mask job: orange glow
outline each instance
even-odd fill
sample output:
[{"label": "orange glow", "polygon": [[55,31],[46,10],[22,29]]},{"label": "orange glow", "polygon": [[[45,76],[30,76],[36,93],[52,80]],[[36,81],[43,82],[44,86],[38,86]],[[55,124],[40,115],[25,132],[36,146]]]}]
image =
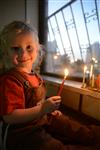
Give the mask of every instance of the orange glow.
[{"label": "orange glow", "polygon": [[67,75],[68,77],[69,72],[67,68],[64,70],[65,77],[64,75],[64,79],[66,79]]}]

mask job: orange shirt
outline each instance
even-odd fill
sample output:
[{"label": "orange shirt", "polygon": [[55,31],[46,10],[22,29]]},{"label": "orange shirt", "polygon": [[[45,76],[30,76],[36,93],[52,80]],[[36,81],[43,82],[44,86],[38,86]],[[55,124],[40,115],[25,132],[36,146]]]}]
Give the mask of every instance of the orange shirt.
[{"label": "orange shirt", "polygon": [[[10,113],[14,110],[16,109],[20,109],[25,108],[25,98],[23,85],[19,82],[18,81],[16,78],[12,78],[11,76],[6,74],[7,75],[2,75],[4,76],[0,77],[0,116]],[[39,86],[39,79],[36,77],[38,76],[26,74],[27,81],[28,80],[29,80],[35,89],[36,88]]]}]

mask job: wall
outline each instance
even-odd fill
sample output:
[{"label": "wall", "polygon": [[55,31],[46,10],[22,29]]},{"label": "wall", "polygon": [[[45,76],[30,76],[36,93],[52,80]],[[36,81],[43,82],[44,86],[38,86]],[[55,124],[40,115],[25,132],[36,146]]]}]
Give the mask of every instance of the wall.
[{"label": "wall", "polygon": [[27,0],[26,4],[27,6],[27,8],[26,13],[27,11],[26,16],[26,20],[31,24],[38,30],[38,0]]},{"label": "wall", "polygon": [[1,0],[0,3],[0,29],[6,24],[14,20],[20,20],[25,21],[25,20],[31,23],[31,25],[35,27],[38,31],[38,0]]}]

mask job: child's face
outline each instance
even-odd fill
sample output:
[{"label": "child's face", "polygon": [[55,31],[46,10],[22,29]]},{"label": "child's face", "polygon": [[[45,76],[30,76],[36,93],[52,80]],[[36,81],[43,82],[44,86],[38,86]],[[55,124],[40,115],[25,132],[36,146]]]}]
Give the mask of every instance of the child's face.
[{"label": "child's face", "polygon": [[12,62],[16,67],[24,70],[28,72],[31,71],[33,63],[34,63],[37,57],[38,51],[38,46],[34,38],[34,35],[31,33],[25,33],[27,34],[18,35],[14,40],[13,38],[13,43],[12,41],[10,45],[11,49],[11,55],[10,55]]}]

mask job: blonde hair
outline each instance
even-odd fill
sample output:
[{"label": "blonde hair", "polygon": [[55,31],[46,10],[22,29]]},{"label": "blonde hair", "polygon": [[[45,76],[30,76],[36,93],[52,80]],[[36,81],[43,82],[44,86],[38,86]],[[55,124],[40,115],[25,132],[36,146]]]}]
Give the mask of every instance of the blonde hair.
[{"label": "blonde hair", "polygon": [[3,72],[7,70],[12,67],[12,64],[10,59],[9,56],[10,50],[9,52],[10,47],[10,43],[12,39],[21,34],[32,32],[33,32],[35,43],[36,41],[37,47],[39,50],[40,48],[39,42],[38,35],[37,31],[28,24],[24,22],[20,21],[14,21],[9,24],[5,26],[4,27],[0,34],[0,68]]}]

